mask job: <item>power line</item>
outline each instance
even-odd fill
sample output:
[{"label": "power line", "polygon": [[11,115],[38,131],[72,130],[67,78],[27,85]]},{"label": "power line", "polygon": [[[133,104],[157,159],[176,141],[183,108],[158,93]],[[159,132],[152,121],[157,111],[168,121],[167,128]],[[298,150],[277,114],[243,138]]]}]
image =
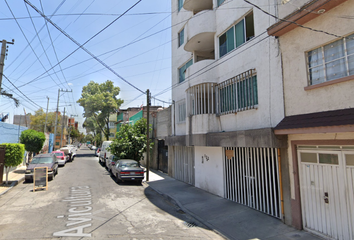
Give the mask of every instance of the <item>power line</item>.
[{"label": "power line", "polygon": [[16,91],[17,90],[25,97],[31,102],[37,106],[42,108],[44,107],[42,107],[33,101],[29,98],[19,89],[11,82],[7,76],[3,74],[3,75],[9,82],[15,89],[16,87]]},{"label": "power line", "polygon": [[[78,48],[76,49],[57,64],[53,67],[53,68],[65,60],[81,48],[82,49],[86,52],[93,58],[98,61],[107,68],[111,70],[113,72],[124,81],[125,81],[130,85],[137,89],[137,90],[142,91],[127,81],[119,75],[116,73],[94,55],[85,48],[84,45],[88,43],[90,41],[95,37],[101,33],[110,26],[116,21],[124,15],[124,13],[98,32],[84,43],[82,44],[79,43],[63,30],[58,26],[54,23],[38,9],[27,0],[23,0],[30,6],[38,13],[47,21],[50,23],[78,46]],[[39,77],[43,76],[46,72],[36,78],[32,80],[27,83],[20,86],[18,87],[22,87],[31,83],[38,79]],[[136,6],[136,5],[142,1],[143,0],[140,0],[137,2],[131,7],[127,10],[124,12],[126,13]],[[52,69],[52,68],[47,71],[47,72]]]},{"label": "power line", "polygon": [[296,22],[280,18],[264,10],[257,5],[252,3],[247,0],[245,0],[243,1],[253,6],[261,11],[266,14],[278,20],[291,23],[297,25],[299,27],[310,30],[316,32],[322,33],[339,38],[343,38],[343,36],[341,36],[331,33],[321,30],[316,29],[309,27],[304,26]]}]

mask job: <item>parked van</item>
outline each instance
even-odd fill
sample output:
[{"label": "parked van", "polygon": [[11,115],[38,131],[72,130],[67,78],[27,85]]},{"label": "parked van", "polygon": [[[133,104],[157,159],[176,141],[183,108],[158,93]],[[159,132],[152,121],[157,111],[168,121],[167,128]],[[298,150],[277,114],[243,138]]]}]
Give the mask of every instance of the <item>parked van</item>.
[{"label": "parked van", "polygon": [[99,155],[99,162],[104,165],[105,165],[106,161],[106,159],[108,159],[111,155],[110,151],[107,150],[107,149],[110,145],[113,142],[111,141],[104,141],[102,144],[102,145]]}]

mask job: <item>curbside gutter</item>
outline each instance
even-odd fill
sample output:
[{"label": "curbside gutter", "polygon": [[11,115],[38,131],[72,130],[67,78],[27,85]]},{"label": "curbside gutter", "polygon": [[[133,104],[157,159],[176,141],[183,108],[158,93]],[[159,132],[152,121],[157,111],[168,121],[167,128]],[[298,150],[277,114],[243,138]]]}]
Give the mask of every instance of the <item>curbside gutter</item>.
[{"label": "curbside gutter", "polygon": [[14,180],[8,189],[7,188],[4,192],[0,193],[0,196],[4,195],[6,193],[19,183],[23,181],[24,181],[25,177],[23,177],[17,180]]},{"label": "curbside gutter", "polygon": [[176,205],[183,211],[194,218],[201,223],[211,230],[213,231],[222,237],[226,239],[233,239],[231,238],[226,236],[226,235],[215,229],[215,227],[211,224],[205,221],[195,214],[184,207],[183,206],[177,199],[175,199],[169,195],[162,192],[149,185],[145,180],[142,184],[146,184],[149,188],[150,187],[159,194],[163,196],[165,198],[172,203]]}]

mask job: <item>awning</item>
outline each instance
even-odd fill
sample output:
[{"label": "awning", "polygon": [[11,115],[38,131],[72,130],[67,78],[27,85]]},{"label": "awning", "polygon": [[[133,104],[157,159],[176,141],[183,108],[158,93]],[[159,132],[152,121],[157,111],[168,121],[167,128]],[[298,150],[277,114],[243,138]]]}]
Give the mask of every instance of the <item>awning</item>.
[{"label": "awning", "polygon": [[285,117],[274,129],[274,133],[277,135],[295,134],[316,133],[344,132],[354,132],[354,108],[348,108],[350,109],[345,109],[313,113],[297,115],[289,116]]}]

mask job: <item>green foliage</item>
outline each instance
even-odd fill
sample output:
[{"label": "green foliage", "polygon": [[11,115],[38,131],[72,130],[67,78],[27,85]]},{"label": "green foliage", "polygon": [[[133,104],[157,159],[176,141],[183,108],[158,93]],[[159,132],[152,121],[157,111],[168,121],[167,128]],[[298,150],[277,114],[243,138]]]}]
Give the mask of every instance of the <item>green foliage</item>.
[{"label": "green foliage", "polygon": [[86,117],[87,123],[86,120],[84,126],[93,131],[95,136],[97,135],[98,131],[103,132],[107,140],[109,140],[109,117],[111,113],[117,112],[120,106],[123,102],[123,100],[118,98],[119,93],[121,88],[115,87],[112,81],[108,80],[101,84],[91,81],[88,85],[83,87],[81,97],[77,102],[81,106],[84,108],[84,117]]},{"label": "green foliage", "polygon": [[46,139],[44,133],[40,132],[38,132],[32,129],[29,129],[22,132],[20,138],[20,142],[24,144],[25,145],[25,149],[30,152],[34,152],[36,153],[40,151],[41,150]]},{"label": "green foliage", "polygon": [[[146,143],[147,138],[146,134],[147,124],[146,119],[141,119],[132,126],[126,124],[121,126],[120,130],[117,134],[115,140],[111,143],[110,148],[111,153],[115,155],[121,159],[133,159],[139,161],[143,159],[143,153],[146,152]],[[150,143],[150,150],[152,149],[153,143]]]},{"label": "green foliage", "polygon": [[4,143],[6,144],[1,144],[0,146],[4,146],[6,147],[5,154],[5,167],[13,167],[17,166],[21,164],[23,159],[25,150],[25,146],[23,144],[15,143]]},{"label": "green foliage", "polygon": [[[42,132],[44,131],[44,127],[45,123],[46,115],[45,111],[41,108],[39,110],[35,111],[35,114],[30,116],[30,128],[37,131]],[[52,133],[54,133],[55,123],[56,112],[48,112],[47,117],[46,131]],[[61,115],[58,115],[58,123],[60,126],[62,122],[61,119]],[[57,127],[57,134],[60,134],[61,131],[61,127]]]}]

